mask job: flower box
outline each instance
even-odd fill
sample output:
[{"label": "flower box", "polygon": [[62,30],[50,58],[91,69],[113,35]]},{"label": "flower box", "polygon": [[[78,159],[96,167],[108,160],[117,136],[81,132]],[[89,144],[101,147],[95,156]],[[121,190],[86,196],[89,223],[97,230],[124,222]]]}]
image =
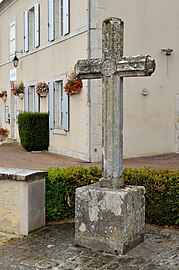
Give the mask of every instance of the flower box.
[{"label": "flower box", "polygon": [[3,96],[2,99],[4,101],[8,100],[7,99],[7,96]]},{"label": "flower box", "polygon": [[22,81],[18,84],[13,85],[11,89],[12,93],[16,96],[19,96],[20,94],[24,94],[24,84]]},{"label": "flower box", "polygon": [[36,87],[36,92],[39,96],[40,97],[46,97],[48,92],[49,92],[49,88],[47,83],[43,81],[43,82],[38,83]]},{"label": "flower box", "polygon": [[22,100],[24,97],[24,93],[19,93],[18,97],[19,96]]},{"label": "flower box", "polygon": [[2,92],[0,92],[0,99],[1,97],[3,101],[6,101],[7,99],[7,91],[6,90],[2,90]]},{"label": "flower box", "polygon": [[83,86],[83,83],[82,82],[74,72],[71,72],[64,87],[66,94],[70,96],[73,95],[80,93],[81,90]]},{"label": "flower box", "polygon": [[47,93],[46,92],[42,92],[41,94],[40,92],[40,97],[46,97],[47,95]]}]

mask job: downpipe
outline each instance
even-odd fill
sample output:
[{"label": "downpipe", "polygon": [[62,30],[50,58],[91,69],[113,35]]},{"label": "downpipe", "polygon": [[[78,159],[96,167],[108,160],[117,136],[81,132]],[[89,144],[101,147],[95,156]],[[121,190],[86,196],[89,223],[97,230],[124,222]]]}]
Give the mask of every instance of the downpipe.
[{"label": "downpipe", "polygon": [[[87,97],[88,115],[88,146],[87,161],[90,162],[91,162],[92,156],[91,150],[92,142],[92,133],[91,135],[92,130],[92,126],[91,122],[92,118],[91,105],[91,82],[92,81],[88,80],[87,85]],[[87,58],[90,59],[91,57],[91,0],[88,0],[88,24],[87,39]]]}]

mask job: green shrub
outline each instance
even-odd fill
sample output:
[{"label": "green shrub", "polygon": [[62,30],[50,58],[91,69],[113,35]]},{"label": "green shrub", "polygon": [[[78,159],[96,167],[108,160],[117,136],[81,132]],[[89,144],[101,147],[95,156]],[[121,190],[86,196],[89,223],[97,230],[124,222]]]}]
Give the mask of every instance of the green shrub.
[{"label": "green shrub", "polygon": [[40,113],[34,112],[36,113],[30,112],[24,112],[19,114],[18,118],[19,128],[19,134],[22,146],[28,151],[38,151],[47,150],[49,145],[49,117],[48,113]]},{"label": "green shrub", "polygon": [[[127,168],[124,171],[124,180],[127,185],[143,185],[146,189],[146,222],[147,222],[159,225],[175,225],[179,224],[179,218],[178,214],[179,204],[179,171],[171,171],[167,170],[155,171],[145,168],[139,170]],[[98,181],[101,176],[101,170],[96,167],[85,168],[81,167],[72,167],[64,169],[49,169],[46,184],[46,216],[47,220],[56,220],[70,217],[74,217],[75,207],[75,189],[78,187],[90,184]]]},{"label": "green shrub", "polygon": [[135,169],[126,168],[124,171],[124,175],[125,183],[131,185],[141,185],[145,187],[146,191],[146,211],[145,209],[146,215],[146,222],[151,223],[158,225],[179,225],[179,171],[163,170],[151,170],[147,168],[143,168],[139,170]]},{"label": "green shrub", "polygon": [[55,220],[62,219],[74,216],[75,210],[75,189],[78,187],[91,184],[98,181],[101,176],[101,170],[96,167],[82,168],[84,167],[70,167],[65,169],[48,169],[48,176],[46,180],[46,216],[47,220]]}]

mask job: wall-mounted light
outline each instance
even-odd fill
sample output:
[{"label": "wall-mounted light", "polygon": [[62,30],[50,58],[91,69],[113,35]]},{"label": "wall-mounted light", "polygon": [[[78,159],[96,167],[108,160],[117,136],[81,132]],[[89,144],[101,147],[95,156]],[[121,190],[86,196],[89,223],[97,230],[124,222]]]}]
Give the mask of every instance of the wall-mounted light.
[{"label": "wall-mounted light", "polygon": [[15,51],[15,55],[13,59],[13,64],[16,69],[17,67],[19,62],[19,58],[17,57],[17,53],[23,53],[23,50],[19,51]]},{"label": "wall-mounted light", "polygon": [[167,58],[167,74],[169,74],[169,62],[168,58],[169,60],[168,56],[170,56],[172,54],[173,50],[174,49],[168,48],[166,49],[161,49],[161,53],[163,53],[167,56],[166,60]]},{"label": "wall-mounted light", "polygon": [[173,49],[169,48],[165,49],[161,49],[161,53],[165,53],[165,55],[170,56],[173,51]]}]

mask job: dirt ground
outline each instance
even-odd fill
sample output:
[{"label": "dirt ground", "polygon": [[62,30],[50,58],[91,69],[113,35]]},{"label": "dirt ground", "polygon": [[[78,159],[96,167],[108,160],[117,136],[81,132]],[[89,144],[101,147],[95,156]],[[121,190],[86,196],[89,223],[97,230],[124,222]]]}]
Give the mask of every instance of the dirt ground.
[{"label": "dirt ground", "polygon": [[[101,166],[101,163],[89,163],[79,160],[62,156],[55,154],[50,153],[46,151],[40,152],[28,152],[22,148],[20,144],[16,142],[3,142],[0,146],[0,167],[17,168],[32,169],[37,170],[49,168],[61,168],[71,166],[79,166],[79,165],[87,167],[93,165]],[[154,169],[166,169],[179,170],[179,153],[171,153],[167,154],[151,156],[136,158],[124,159],[124,167],[140,168],[145,166]]]}]

